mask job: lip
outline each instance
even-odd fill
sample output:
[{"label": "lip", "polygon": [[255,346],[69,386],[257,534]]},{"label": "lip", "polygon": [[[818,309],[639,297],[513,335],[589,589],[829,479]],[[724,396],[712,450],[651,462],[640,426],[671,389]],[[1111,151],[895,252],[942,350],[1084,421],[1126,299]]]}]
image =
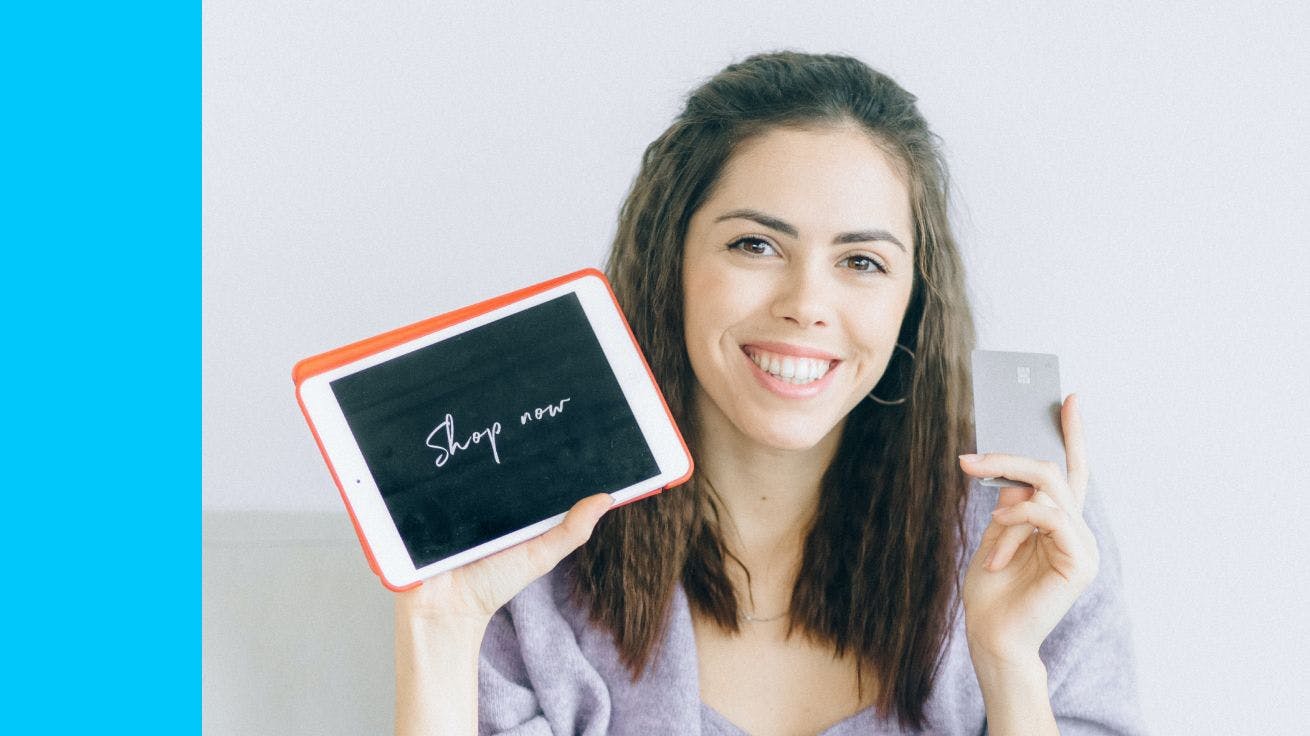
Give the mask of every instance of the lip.
[{"label": "lip", "polygon": [[[741,353],[749,369],[763,387],[776,395],[791,399],[804,399],[811,398],[821,393],[831,384],[841,362],[820,351],[811,351],[807,354],[796,353],[796,346],[780,346],[775,343],[754,343],[750,346],[781,354],[818,359],[826,359],[835,361],[823,377],[809,384],[799,385],[788,383],[777,378],[760,368],[742,347]],[[770,345],[787,348],[791,350],[779,350],[769,347]]]},{"label": "lip", "polygon": [[776,342],[752,342],[741,345],[743,351],[748,347],[755,347],[767,352],[790,356],[816,359],[820,360],[839,361],[838,356],[817,349]]}]

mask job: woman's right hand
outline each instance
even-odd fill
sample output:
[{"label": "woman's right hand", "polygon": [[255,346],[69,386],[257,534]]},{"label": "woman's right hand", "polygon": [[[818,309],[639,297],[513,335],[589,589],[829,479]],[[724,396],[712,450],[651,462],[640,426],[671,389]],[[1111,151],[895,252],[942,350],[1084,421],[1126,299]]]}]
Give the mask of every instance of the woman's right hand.
[{"label": "woman's right hand", "polygon": [[571,508],[561,524],[536,537],[484,558],[425,580],[417,588],[397,594],[397,613],[402,616],[426,619],[445,624],[464,624],[485,625],[496,611],[530,583],[549,572],[567,555],[587,541],[600,517],[613,506],[611,495],[602,493],[582,499]]},{"label": "woman's right hand", "polygon": [[562,559],[588,539],[598,519],[614,504],[611,495],[599,494],[578,501],[566,515],[562,523],[543,534],[485,558],[428,579],[416,588],[396,594],[396,733],[402,735],[437,733],[476,735],[478,728],[477,682],[481,641],[494,613],[530,583],[553,569]]}]

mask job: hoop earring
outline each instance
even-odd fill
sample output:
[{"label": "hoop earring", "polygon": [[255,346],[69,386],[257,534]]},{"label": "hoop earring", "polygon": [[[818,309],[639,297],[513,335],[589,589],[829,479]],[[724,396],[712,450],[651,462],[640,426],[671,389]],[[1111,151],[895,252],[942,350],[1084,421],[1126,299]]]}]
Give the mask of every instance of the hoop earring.
[{"label": "hoop earring", "polygon": [[[867,397],[877,403],[886,406],[895,406],[903,404],[907,401],[908,396],[892,401],[888,401],[875,396],[871,390]],[[905,351],[910,357],[912,362],[915,358],[914,353],[908,348],[898,342],[894,347]]]}]

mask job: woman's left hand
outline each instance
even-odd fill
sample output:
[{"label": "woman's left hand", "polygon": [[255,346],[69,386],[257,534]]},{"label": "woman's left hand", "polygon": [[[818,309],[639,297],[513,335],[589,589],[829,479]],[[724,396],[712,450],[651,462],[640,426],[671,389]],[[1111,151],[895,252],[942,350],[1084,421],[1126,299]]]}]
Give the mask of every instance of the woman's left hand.
[{"label": "woman's left hand", "polygon": [[1082,516],[1088,477],[1081,418],[1075,395],[1070,395],[1062,405],[1061,416],[1068,472],[1066,477],[1057,463],[1018,456],[998,454],[960,457],[963,471],[978,478],[1000,476],[1030,484],[1032,488],[1002,487],[997,507],[966,573],[963,596],[969,645],[975,658],[981,655],[998,662],[1036,661],[1040,645],[1098,573],[1099,555],[1096,540]]}]

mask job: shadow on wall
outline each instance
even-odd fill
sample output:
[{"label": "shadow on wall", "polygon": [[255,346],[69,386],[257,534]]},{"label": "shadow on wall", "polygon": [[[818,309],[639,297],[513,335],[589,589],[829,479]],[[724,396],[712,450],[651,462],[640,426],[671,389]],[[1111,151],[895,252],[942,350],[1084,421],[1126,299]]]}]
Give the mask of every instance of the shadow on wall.
[{"label": "shadow on wall", "polygon": [[394,693],[392,596],[372,574],[346,515],[269,512],[205,512],[203,518],[202,721],[205,734],[337,734],[348,735],[390,733],[393,729]]}]

